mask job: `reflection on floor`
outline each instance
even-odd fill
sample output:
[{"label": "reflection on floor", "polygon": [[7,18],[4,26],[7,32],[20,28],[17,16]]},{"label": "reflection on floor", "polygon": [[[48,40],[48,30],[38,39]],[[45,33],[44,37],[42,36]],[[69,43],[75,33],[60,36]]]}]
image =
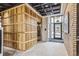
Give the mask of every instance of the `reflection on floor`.
[{"label": "reflection on floor", "polygon": [[[63,43],[49,42],[39,42],[39,43],[35,45],[35,46],[28,50],[24,52],[19,51],[15,51],[15,53],[13,53],[13,56],[67,56],[67,53]],[[8,52],[9,54],[9,51]],[[12,53],[11,54],[12,56]]]},{"label": "reflection on floor", "polygon": [[64,40],[62,39],[50,39],[49,37],[49,42],[57,42],[64,43]]}]

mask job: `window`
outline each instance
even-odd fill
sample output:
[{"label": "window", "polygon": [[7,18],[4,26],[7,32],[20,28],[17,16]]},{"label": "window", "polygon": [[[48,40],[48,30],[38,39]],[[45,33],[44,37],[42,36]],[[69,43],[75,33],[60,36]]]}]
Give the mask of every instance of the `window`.
[{"label": "window", "polygon": [[62,17],[58,16],[53,19],[55,19],[55,23],[61,23],[61,18]]}]

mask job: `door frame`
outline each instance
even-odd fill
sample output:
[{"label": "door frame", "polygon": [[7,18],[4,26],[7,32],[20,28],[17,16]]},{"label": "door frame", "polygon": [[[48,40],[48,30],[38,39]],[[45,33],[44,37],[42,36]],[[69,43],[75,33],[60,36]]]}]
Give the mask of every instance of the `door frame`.
[{"label": "door frame", "polygon": [[[54,23],[54,39],[62,39],[62,23]],[[56,38],[55,35],[55,26],[56,24],[60,24],[61,28],[61,38]]]}]

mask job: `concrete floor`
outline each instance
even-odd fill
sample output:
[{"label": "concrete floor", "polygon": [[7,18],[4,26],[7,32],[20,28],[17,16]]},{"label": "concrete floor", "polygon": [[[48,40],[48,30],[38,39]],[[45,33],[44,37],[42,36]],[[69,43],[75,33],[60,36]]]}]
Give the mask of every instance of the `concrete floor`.
[{"label": "concrete floor", "polygon": [[0,54],[0,56],[3,56],[3,54]]},{"label": "concrete floor", "polygon": [[24,52],[16,51],[16,54],[15,52],[14,56],[67,56],[67,52],[65,48],[64,43],[60,43],[52,42],[41,42],[35,45],[35,46],[28,50]]}]

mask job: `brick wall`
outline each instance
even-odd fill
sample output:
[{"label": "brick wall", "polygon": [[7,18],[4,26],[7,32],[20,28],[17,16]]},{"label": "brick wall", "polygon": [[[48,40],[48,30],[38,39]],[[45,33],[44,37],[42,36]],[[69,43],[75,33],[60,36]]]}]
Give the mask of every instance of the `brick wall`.
[{"label": "brick wall", "polygon": [[69,33],[65,33],[64,31],[64,41],[66,49],[67,49],[68,55],[76,55],[76,29],[77,15],[77,4],[65,4],[65,5],[64,9],[65,7],[64,11],[64,15],[67,15],[69,12]]}]

